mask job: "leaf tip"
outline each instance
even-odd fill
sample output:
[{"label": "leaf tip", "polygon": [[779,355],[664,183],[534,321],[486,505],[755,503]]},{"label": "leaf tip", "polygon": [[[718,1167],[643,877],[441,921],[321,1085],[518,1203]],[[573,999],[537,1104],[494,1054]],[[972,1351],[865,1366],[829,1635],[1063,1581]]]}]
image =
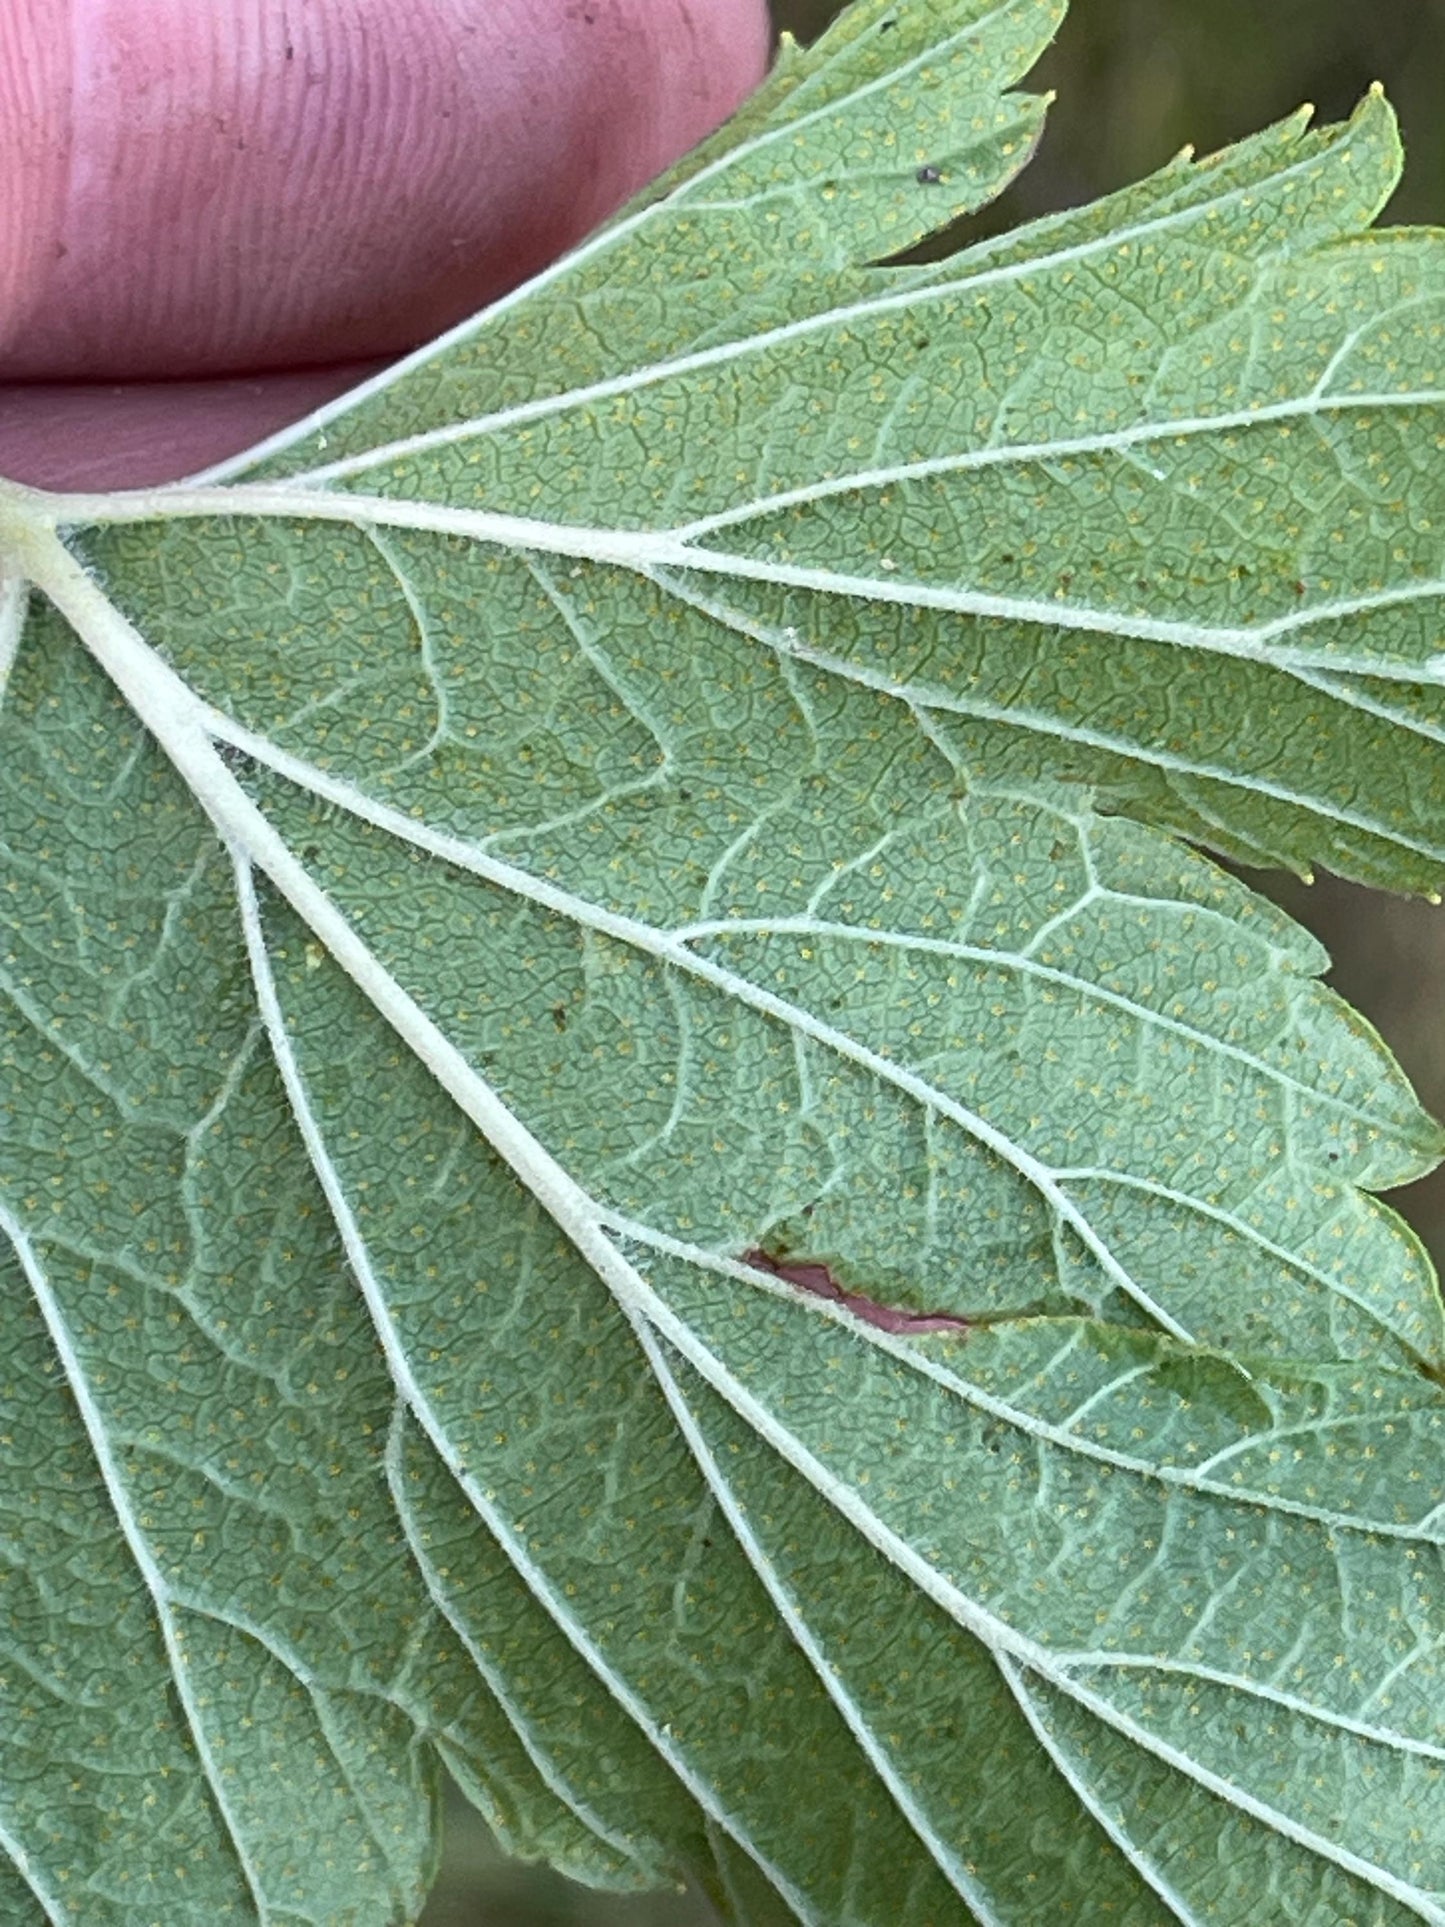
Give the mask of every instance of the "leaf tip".
[{"label": "leaf tip", "polygon": [[1372,82],[1350,118],[1349,126],[1353,129],[1373,123],[1382,131],[1387,130],[1398,140],[1396,115],[1383,83],[1378,79]]}]

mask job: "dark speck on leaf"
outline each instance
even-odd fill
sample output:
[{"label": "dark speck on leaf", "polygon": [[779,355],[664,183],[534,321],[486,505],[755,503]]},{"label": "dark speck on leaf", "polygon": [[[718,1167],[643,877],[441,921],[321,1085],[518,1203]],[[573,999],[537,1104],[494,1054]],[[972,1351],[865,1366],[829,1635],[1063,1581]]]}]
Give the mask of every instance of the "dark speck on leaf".
[{"label": "dark speck on leaf", "polygon": [[916,175],[917,182],[922,185],[936,185],[941,183],[943,178],[941,171],[933,165],[926,165],[919,168]]},{"label": "dark speck on leaf", "polygon": [[552,1008],[552,1018],[558,1031],[565,1031],[568,1019],[565,1005],[560,1004]]}]

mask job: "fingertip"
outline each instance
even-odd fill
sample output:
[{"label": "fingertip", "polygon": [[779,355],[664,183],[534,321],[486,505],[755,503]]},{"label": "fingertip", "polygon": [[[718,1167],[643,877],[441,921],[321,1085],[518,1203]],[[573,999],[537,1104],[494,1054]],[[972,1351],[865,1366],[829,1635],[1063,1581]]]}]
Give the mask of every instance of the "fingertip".
[{"label": "fingertip", "polygon": [[299,372],[223,378],[121,383],[46,383],[0,384],[0,473],[6,480],[53,491],[151,487],[181,478],[239,453],[325,404],[377,371],[380,364],[368,361]]},{"label": "fingertip", "polygon": [[0,224],[0,378],[119,380],[288,367],[399,352],[457,320],[544,265],[729,114],[765,72],[769,28],[764,0],[353,0],[323,0],[300,10],[286,0],[96,0],[18,0],[0,19],[0,160],[12,162]]}]

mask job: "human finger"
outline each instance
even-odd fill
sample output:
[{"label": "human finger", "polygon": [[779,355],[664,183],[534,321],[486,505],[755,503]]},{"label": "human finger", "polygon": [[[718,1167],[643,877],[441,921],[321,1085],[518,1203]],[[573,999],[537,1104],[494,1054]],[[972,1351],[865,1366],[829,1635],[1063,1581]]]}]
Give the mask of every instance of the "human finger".
[{"label": "human finger", "polygon": [[0,379],[116,381],[290,368],[397,353],[434,334],[541,267],[724,117],[762,75],[768,33],[764,0],[255,0],[15,0],[0,15],[0,334]]}]

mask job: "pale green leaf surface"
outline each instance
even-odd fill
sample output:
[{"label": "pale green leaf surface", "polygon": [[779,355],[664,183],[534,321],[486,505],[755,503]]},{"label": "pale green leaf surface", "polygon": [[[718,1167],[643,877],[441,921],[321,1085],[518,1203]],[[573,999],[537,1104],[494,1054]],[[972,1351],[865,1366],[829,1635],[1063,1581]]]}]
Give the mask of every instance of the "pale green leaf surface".
[{"label": "pale green leaf surface", "polygon": [[[853,1283],[972,1315],[1129,1298],[1182,1333],[1309,1354],[1328,1325],[1331,1351],[1374,1350],[1384,1326],[1423,1360],[1441,1355],[1441,1309],[1427,1270],[1392,1218],[1353,1187],[1400,1185],[1429,1167],[1438,1136],[1361,1023],[1309,979],[1324,958],[1294,925],[1212,867],[1136,827],[1083,814],[1077,794],[954,793],[950,768],[899,704],[720,634],[706,658],[680,652],[665,593],[583,565],[558,581],[539,565],[420,538],[331,534],[319,567],[345,570],[346,599],[327,621],[321,584],[218,526],[214,554],[189,557],[197,525],[184,523],[125,571],[155,634],[258,765],[255,792],[360,929],[373,931],[376,903],[412,899],[437,937],[422,939],[415,920],[374,930],[379,956],[540,1136],[619,1211],[734,1254],[764,1241],[826,1253]],[[358,610],[365,610],[366,652],[321,701],[315,693]],[[726,1163],[701,1192],[695,1174],[715,1163],[727,1115]],[[246,581],[250,634],[233,616],[236,582]],[[146,591],[184,580],[177,607]],[[865,1139],[847,1120],[861,1102],[871,1118]],[[498,937],[526,966],[499,965]]]},{"label": "pale green leaf surface", "polygon": [[[720,622],[771,648],[909,698],[961,767],[1089,780],[1106,800],[1248,860],[1334,868],[1401,887],[1434,890],[1442,875],[1437,643],[1441,513],[1427,472],[1438,449],[1445,258],[1433,234],[1361,235],[1396,180],[1400,155],[1389,108],[1371,95],[1348,126],[1311,133],[1299,117],[1205,164],[1182,159],[1140,187],[924,269],[849,271],[815,202],[817,166],[779,144],[776,111],[711,160],[709,182],[768,165],[789,184],[790,222],[757,184],[725,206],[693,207],[699,174],[604,233],[534,288],[232,474],[250,477],[258,510],[472,531],[566,557],[613,558],[667,583],[705,650]],[[1014,72],[1023,47],[1013,32],[993,56],[995,85]],[[876,253],[884,237],[864,220],[853,259]],[[862,107],[828,103],[849,142]],[[1358,690],[1361,673],[1388,676],[1383,703]],[[943,88],[937,76],[914,110],[928,116]]]},{"label": "pale green leaf surface", "polygon": [[[1008,92],[1057,22],[1037,0],[901,9],[866,3],[783,69],[736,124],[576,256],[448,342],[216,481],[131,498],[2,497],[0,618],[0,814],[6,905],[0,1044],[0,1907],[24,1922],[385,1922],[413,1917],[431,1871],[439,1758],[513,1849],[622,1889],[695,1874],[739,1920],[940,1927],[948,1921],[1445,1921],[1442,1527],[1445,1320],[1424,1254],[1372,1193],[1428,1170],[1441,1139],[1369,1029],[1316,981],[1326,959],[1287,918],[1162,832],[1424,887],[1442,859],[1434,367],[1445,289],[1434,237],[1361,238],[1398,166],[1389,110],[1372,97],[1346,130],[1287,124],[1230,153],[938,265],[862,270],[1003,187],[1037,135],[1040,104]],[[904,1327],[891,1334],[758,1268],[812,1262]],[[967,1335],[909,1333],[907,1313],[967,1317]]]},{"label": "pale green leaf surface", "polygon": [[[550,1769],[506,1681],[507,1718],[439,1618],[406,1555],[381,1462],[394,1397],[315,1189],[233,953],[213,940],[229,919],[230,869],[159,754],[119,718],[100,683],[65,685],[64,655],[50,649],[22,663],[11,691],[10,722],[30,711],[38,726],[7,731],[3,775],[10,803],[7,878],[17,915],[7,966],[7,1231],[35,1229],[30,1279],[53,1341],[16,1275],[7,1294],[22,1322],[8,1328],[4,1431],[46,1476],[15,1465],[2,1490],[14,1560],[4,1585],[27,1645],[65,1657],[13,1677],[15,1734],[36,1736],[26,1824],[54,1826],[76,1773],[101,1775],[96,1801],[122,1868],[147,1859],[104,1793],[106,1753],[123,1745],[135,1776],[135,1824],[156,1827],[130,1726],[158,1732],[156,1761],[195,1836],[168,1849],[190,1870],[197,1919],[226,1917],[215,1884],[195,1878],[201,1860],[221,1862],[244,1901],[239,1865],[252,1835],[284,1849],[285,1865],[256,1876],[277,1917],[317,1918],[369,1917],[365,1883],[417,1901],[431,1827],[430,1771],[419,1731],[469,1780],[500,1832],[594,1878],[640,1877],[647,1847],[602,1841],[535,1782]],[[263,1761],[230,1771],[238,1749],[264,1741],[285,1765],[269,1814],[236,1815],[239,1850],[229,1851],[215,1781],[268,1784]],[[55,1457],[87,1454],[56,1365],[56,1345],[108,1457],[82,1475]],[[83,1626],[93,1627],[94,1694],[81,1694],[74,1742],[57,1746],[68,1690],[87,1649],[67,1651]],[[183,1776],[187,1730],[220,1763],[213,1774]],[[103,1844],[86,1827],[64,1881],[84,1890],[86,1852]],[[172,1636],[182,1704],[166,1709],[164,1634]],[[108,1714],[108,1673],[139,1681]],[[98,1576],[67,1572],[78,1539]],[[299,1812],[288,1782],[300,1775],[310,1791]],[[67,727],[47,732],[64,687]],[[64,1515],[55,1517],[51,1493],[74,1488]],[[161,1607],[160,1633],[143,1631],[148,1607]],[[126,1608],[101,1606],[102,1579]],[[187,1917],[173,1898],[162,1917]]]},{"label": "pale green leaf surface", "polygon": [[[683,355],[724,352],[738,339],[762,334],[860,291],[856,263],[901,251],[956,216],[972,212],[999,194],[1027,161],[1042,128],[1045,103],[1034,95],[1002,92],[1042,53],[1063,14],[1060,0],[950,0],[945,8],[900,7],[895,0],[868,0],[842,15],[816,49],[800,52],[788,42],[775,75],[737,116],[576,256],[450,337],[442,358],[426,355],[378,385],[362,413],[329,420],[317,436],[279,436],[279,447],[227,467],[280,475],[435,430],[446,434],[477,413],[538,405],[550,413],[560,377],[565,389],[612,385]],[[928,166],[941,176],[937,182],[917,179]]]}]

